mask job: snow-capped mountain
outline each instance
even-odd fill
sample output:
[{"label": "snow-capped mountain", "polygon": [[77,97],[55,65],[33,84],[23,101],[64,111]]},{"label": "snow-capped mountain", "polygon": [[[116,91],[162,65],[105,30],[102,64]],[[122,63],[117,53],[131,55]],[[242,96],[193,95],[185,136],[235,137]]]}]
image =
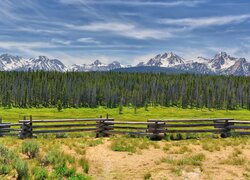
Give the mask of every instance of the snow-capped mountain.
[{"label": "snow-capped mountain", "polygon": [[159,54],[155,56],[156,57],[150,59],[147,63],[140,62],[137,66],[149,66],[166,67],[173,67],[178,65],[185,64],[184,59],[177,55],[172,52],[169,53]]},{"label": "snow-capped mountain", "polygon": [[216,54],[214,58],[209,61],[210,68],[211,68],[216,71],[217,70],[224,70],[234,65],[237,59],[237,58],[232,57],[225,52],[221,52],[217,54]]},{"label": "snow-capped mountain", "polygon": [[160,54],[149,60],[145,63],[144,62],[140,62],[137,66],[148,66],[165,67],[169,67],[188,72],[204,74],[213,74],[234,75],[244,75],[249,76],[250,74],[250,63],[245,60],[247,59],[243,58],[238,58],[232,57],[225,52],[221,52],[217,54],[211,59],[206,58],[202,57],[198,57],[195,59],[190,61],[186,60],[175,54],[171,52],[169,53],[165,53],[162,55]]},{"label": "snow-capped mountain", "polygon": [[16,68],[25,66],[25,65],[27,62],[22,57],[9,55],[10,54],[2,54],[0,57],[0,70],[3,71],[10,71],[16,69]]},{"label": "snow-capped mountain", "polygon": [[56,59],[50,59],[45,56],[40,56],[36,58],[25,59],[21,57],[17,56],[13,56],[8,54],[4,54],[0,56],[0,70],[5,71],[23,71],[34,70],[53,71],[58,71],[62,72],[66,70],[66,66],[60,61]]},{"label": "snow-capped mountain", "polygon": [[56,59],[49,59],[48,57],[44,56],[39,56],[39,57],[32,59],[30,59],[29,63],[24,67],[27,69],[37,70],[50,71],[58,71],[62,72],[66,70],[66,67],[60,60]]},{"label": "snow-capped mountain", "polygon": [[122,65],[117,61],[113,61],[113,62],[109,64],[105,64],[101,62],[98,60],[94,61],[92,64],[88,64],[76,65],[77,64],[72,65],[69,69],[71,71],[79,71],[83,72],[94,71],[108,71],[121,68],[126,67]]},{"label": "snow-capped mountain", "polygon": [[244,76],[250,76],[250,63],[244,58],[239,58],[233,57],[229,55],[225,52],[221,52],[217,54],[211,59],[202,57],[198,57],[194,59],[187,60],[177,55],[172,52],[167,53],[159,54],[145,62],[141,62],[135,66],[128,65],[128,66],[121,65],[118,61],[114,61],[108,64],[105,64],[98,60],[96,60],[92,63],[88,64],[83,64],[79,65],[75,64],[68,67],[63,64],[60,60],[56,59],[50,59],[45,56],[39,56],[35,58],[26,59],[21,57],[5,54],[0,55],[0,71],[27,71],[31,70],[52,71],[57,71],[61,72],[72,71],[82,72],[95,71],[112,71],[112,70],[124,72],[158,72],[181,73],[185,72],[203,74],[235,75]]}]

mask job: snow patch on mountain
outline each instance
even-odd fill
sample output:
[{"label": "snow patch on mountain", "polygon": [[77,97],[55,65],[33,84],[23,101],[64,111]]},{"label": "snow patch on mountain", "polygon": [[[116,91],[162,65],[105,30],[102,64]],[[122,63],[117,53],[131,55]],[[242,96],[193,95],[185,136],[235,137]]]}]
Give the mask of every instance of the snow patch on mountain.
[{"label": "snow patch on mountain", "polygon": [[95,60],[93,63],[89,64],[85,64],[79,65],[75,64],[70,67],[69,70],[72,71],[84,72],[95,71],[108,71],[112,70],[127,67],[123,65],[122,65],[117,61],[113,61],[113,62],[109,64],[105,64],[103,63],[99,60]]},{"label": "snow patch on mountain", "polygon": [[177,55],[172,52],[169,53],[159,54],[155,56],[156,57],[150,59],[147,63],[142,63],[142,62],[137,65],[138,66],[149,66],[166,67],[171,67],[176,66],[181,64],[185,64],[184,59]]}]

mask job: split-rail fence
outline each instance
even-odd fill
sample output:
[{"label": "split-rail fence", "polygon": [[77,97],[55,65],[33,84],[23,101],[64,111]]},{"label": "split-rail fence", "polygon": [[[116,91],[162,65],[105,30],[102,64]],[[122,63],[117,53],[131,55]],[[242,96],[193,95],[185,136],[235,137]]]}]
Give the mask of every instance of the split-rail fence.
[{"label": "split-rail fence", "polygon": [[3,122],[0,117],[0,136],[17,136],[20,138],[30,138],[35,137],[39,134],[46,134],[51,133],[55,134],[62,133],[81,132],[88,131],[96,133],[96,137],[106,137],[110,135],[119,134],[123,134],[140,136],[140,135],[149,137],[152,139],[159,140],[163,138],[168,134],[177,133],[177,134],[186,133],[186,134],[207,133],[220,134],[224,138],[234,135],[250,135],[250,121],[241,121],[228,118],[200,119],[192,119],[172,120],[154,119],[150,119],[145,122],[133,121],[129,122],[119,121],[115,121],[107,115],[106,117],[93,118],[73,119],[50,119],[34,120],[32,116],[29,116],[29,118],[24,117],[24,119],[17,122],[19,123],[11,123]]}]

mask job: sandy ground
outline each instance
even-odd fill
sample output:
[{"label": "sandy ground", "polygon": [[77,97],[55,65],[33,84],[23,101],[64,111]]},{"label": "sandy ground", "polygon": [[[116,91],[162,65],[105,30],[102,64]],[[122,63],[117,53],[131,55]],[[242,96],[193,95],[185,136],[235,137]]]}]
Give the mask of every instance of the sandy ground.
[{"label": "sandy ground", "polygon": [[[216,151],[210,152],[202,148],[201,144],[192,144],[184,145],[193,150],[190,154],[203,153],[206,157],[201,166],[193,166],[177,167],[167,163],[160,162],[161,159],[167,156],[170,156],[178,158],[187,156],[189,153],[180,154],[176,153],[182,146],[173,146],[169,151],[164,151],[163,147],[167,145],[171,146],[171,142],[165,142],[163,141],[157,142],[161,147],[157,149],[151,146],[151,148],[134,153],[112,151],[110,147],[111,142],[107,138],[104,143],[93,147],[87,147],[86,156],[90,162],[90,166],[91,166],[89,174],[95,179],[100,180],[123,179],[144,179],[145,174],[150,173],[152,179],[158,180],[163,179],[188,179],[192,180],[205,179],[217,179],[221,180],[226,179],[250,179],[248,176],[248,168],[250,164],[250,145],[241,146],[237,146],[241,151],[240,157],[244,157],[247,161],[242,165],[229,165],[221,162],[229,157],[235,149],[237,147],[226,146]],[[174,171],[178,171],[180,173],[175,173]]]}]

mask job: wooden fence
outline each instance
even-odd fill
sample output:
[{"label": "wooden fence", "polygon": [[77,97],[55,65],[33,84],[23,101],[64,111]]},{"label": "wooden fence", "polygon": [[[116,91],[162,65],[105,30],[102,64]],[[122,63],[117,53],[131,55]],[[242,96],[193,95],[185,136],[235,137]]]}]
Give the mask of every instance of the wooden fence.
[{"label": "wooden fence", "polygon": [[151,119],[146,122],[131,122],[115,121],[107,115],[104,119],[100,115],[100,118],[69,119],[60,119],[48,120],[44,119],[40,120],[33,120],[33,117],[31,115],[28,119],[25,117],[17,123],[3,123],[1,118],[0,121],[0,136],[12,135],[17,136],[21,138],[31,138],[38,134],[57,133],[65,133],[76,132],[91,131],[96,133],[96,137],[104,137],[115,134],[141,135],[150,137],[152,139],[162,139],[166,134],[177,133],[190,133],[194,134],[197,133],[208,133],[221,134],[221,137],[227,137],[233,135],[250,135],[250,121],[240,121],[228,118],[204,119],[191,119],[173,120]]}]

